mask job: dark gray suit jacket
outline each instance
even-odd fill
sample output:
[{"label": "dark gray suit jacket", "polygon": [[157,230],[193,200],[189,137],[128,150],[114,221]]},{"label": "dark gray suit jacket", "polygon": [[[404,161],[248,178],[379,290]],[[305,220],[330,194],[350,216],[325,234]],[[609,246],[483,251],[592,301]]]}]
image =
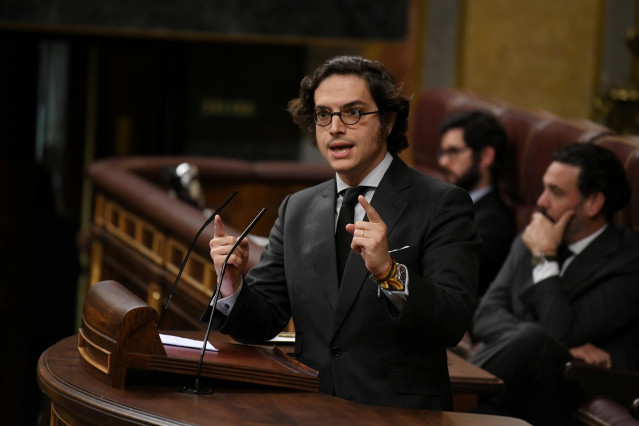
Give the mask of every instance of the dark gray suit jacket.
[{"label": "dark gray suit jacket", "polygon": [[478,296],[483,295],[499,271],[508,254],[509,249],[516,234],[516,230],[513,213],[500,196],[498,189],[494,188],[475,203],[475,220],[481,241],[480,256],[480,266],[478,288]]},{"label": "dark gray suit jacket", "polygon": [[407,267],[410,275],[408,300],[400,314],[370,280],[362,258],[352,251],[348,260],[341,285],[338,286],[334,243],[336,183],[332,180],[289,196],[283,202],[259,264],[250,271],[229,318],[215,318],[216,328],[243,342],[263,342],[279,333],[292,315],[296,331],[295,353],[300,361],[320,371],[321,391],[366,404],[438,409],[452,409],[447,363],[446,347],[455,345],[464,334],[476,302],[479,242],[473,220],[473,206],[466,191],[422,174],[406,166],[399,158],[395,158],[381,182],[371,202],[388,227],[389,250],[409,246],[391,255]]},{"label": "dark gray suit jacket", "polygon": [[533,285],[532,280],[531,254],[519,236],[515,241],[502,269],[482,299],[475,315],[474,336],[489,345],[514,328],[522,321],[530,320],[539,324],[552,336],[565,344],[567,349],[589,342],[609,352],[615,367],[635,369],[639,367],[639,240],[630,230],[609,225],[607,229],[570,263],[563,276],[551,277]]}]

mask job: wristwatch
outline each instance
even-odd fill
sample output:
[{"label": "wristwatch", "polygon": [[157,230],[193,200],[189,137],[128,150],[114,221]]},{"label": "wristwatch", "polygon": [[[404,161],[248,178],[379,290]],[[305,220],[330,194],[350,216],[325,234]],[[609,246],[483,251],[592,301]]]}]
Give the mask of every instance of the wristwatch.
[{"label": "wristwatch", "polygon": [[532,263],[533,267],[535,267],[539,265],[545,264],[552,261],[557,261],[557,256],[555,255],[547,255],[544,253],[539,252],[541,253],[537,253],[532,256]]}]

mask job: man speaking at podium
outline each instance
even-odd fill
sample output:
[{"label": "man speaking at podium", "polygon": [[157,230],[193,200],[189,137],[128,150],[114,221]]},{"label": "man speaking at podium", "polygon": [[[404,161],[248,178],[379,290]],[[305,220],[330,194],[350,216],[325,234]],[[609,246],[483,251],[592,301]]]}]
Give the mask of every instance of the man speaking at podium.
[{"label": "man speaking at podium", "polygon": [[[292,316],[296,330],[295,353],[299,361],[319,371],[320,391],[364,404],[445,410],[453,410],[446,349],[458,343],[467,328],[476,300],[479,243],[474,223],[472,202],[465,190],[424,175],[408,167],[396,154],[409,145],[406,136],[409,100],[401,95],[401,88],[380,62],[342,55],[326,62],[301,81],[300,97],[289,102],[289,111],[298,125],[314,134],[316,147],[336,173],[334,179],[285,197],[260,261],[244,278],[240,273],[248,258],[248,243],[245,239],[229,258],[214,316],[214,328],[244,343],[261,343],[278,335]],[[210,242],[210,253],[218,273],[237,238],[227,235],[221,217],[215,217],[215,236]]]}]

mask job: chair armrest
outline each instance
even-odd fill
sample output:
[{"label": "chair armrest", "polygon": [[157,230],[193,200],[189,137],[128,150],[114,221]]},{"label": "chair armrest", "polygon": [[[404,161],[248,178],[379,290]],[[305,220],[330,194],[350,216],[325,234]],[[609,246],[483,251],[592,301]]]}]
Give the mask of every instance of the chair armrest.
[{"label": "chair armrest", "polygon": [[639,421],[631,410],[629,411],[627,406],[621,404],[604,396],[597,396],[583,404],[573,413],[573,418],[586,425],[601,426],[601,425],[614,426],[634,426],[639,425]]},{"label": "chair armrest", "polygon": [[629,410],[635,418],[639,418],[638,414],[639,410],[639,371],[616,369],[606,369],[599,367],[586,364],[580,361],[569,361],[564,366],[564,377],[569,381],[577,383],[581,388],[588,400],[602,396],[618,402]]}]

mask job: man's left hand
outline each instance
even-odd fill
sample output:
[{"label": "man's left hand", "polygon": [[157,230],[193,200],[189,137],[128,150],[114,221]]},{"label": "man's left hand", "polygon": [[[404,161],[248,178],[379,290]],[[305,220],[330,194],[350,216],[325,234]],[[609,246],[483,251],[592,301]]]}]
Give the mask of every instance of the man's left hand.
[{"label": "man's left hand", "polygon": [[584,345],[572,348],[570,350],[571,355],[575,358],[582,360],[587,364],[601,367],[607,369],[611,368],[611,363],[610,354],[603,350],[589,343],[584,344]]},{"label": "man's left hand", "polygon": [[391,261],[388,251],[387,233],[387,229],[386,225],[377,212],[364,197],[360,195],[357,199],[365,211],[369,221],[359,221],[354,224],[348,224],[345,229],[353,235],[351,247],[355,252],[361,255],[365,262],[367,269],[374,275],[380,275],[387,271]]}]

